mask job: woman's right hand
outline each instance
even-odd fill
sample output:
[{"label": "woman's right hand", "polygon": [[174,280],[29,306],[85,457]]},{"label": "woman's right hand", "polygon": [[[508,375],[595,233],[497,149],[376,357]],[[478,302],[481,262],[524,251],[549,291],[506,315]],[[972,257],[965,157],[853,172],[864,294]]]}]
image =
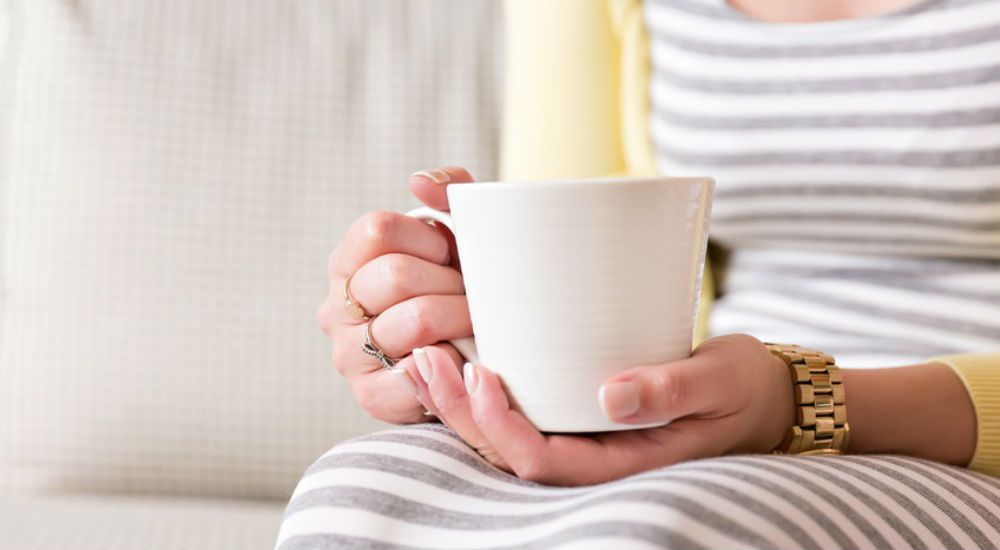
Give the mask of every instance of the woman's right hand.
[{"label": "woman's right hand", "polygon": [[[346,377],[360,405],[375,418],[392,423],[424,422],[425,403],[433,403],[427,396],[421,396],[409,373],[415,373],[411,351],[417,348],[473,335],[462,276],[458,268],[453,242],[445,230],[400,213],[379,211],[366,214],[354,222],[331,254],[328,261],[329,293],[317,311],[317,322],[333,343],[333,364]],[[446,167],[414,173],[410,180],[411,191],[423,204],[439,210],[449,209],[445,189],[448,184],[473,182],[473,177],[463,168]],[[393,372],[385,370],[376,358],[362,352],[368,322],[375,342],[388,356],[399,360]],[[372,319],[353,319],[345,308],[345,282],[349,278],[352,295]],[[453,364],[460,365],[465,361],[450,344],[442,343],[440,347],[453,357]]]}]

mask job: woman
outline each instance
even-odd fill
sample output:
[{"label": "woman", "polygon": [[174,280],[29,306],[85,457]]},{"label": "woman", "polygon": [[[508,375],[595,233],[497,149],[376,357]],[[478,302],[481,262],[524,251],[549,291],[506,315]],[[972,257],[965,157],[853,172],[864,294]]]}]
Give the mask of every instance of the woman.
[{"label": "woman", "polygon": [[[377,418],[396,423],[423,422],[426,411],[442,420],[491,463],[527,479],[552,484],[591,484],[694,458],[776,451],[794,423],[793,389],[786,365],[756,338],[796,344],[828,351],[843,366],[851,432],[847,453],[902,453],[1000,475],[1000,203],[1000,2],[991,0],[843,0],[815,3],[774,0],[652,0],[641,6],[635,2],[511,2],[508,9],[509,95],[504,176],[509,179],[620,174],[712,175],[718,181],[712,236],[729,254],[722,297],[713,304],[711,331],[721,335],[707,340],[685,361],[637,367],[605,382],[599,403],[611,420],[635,424],[671,420],[666,427],[585,437],[539,434],[510,404],[489,364],[469,366],[447,340],[472,334],[462,283],[449,239],[435,228],[395,213],[371,213],[355,223],[330,257],[331,290],[317,317],[334,342],[334,365],[348,378],[362,406]],[[413,194],[429,207],[448,209],[444,187],[473,181],[461,167],[419,171],[409,180]],[[368,326],[361,313],[372,315],[373,350],[400,359],[393,371],[362,350]],[[355,309],[343,307],[347,282]]]}]

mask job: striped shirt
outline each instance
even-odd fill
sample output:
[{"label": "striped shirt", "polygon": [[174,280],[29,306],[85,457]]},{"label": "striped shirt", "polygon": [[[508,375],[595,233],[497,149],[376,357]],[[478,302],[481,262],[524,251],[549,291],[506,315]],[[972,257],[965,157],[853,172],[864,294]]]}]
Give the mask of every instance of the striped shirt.
[{"label": "striped shirt", "polygon": [[291,497],[275,550],[381,549],[386,550],[466,549],[612,549],[715,548],[996,549],[1000,543],[1000,481],[975,472],[911,458],[885,456],[795,457],[769,455],[726,457],[693,461],[597,485],[569,488],[528,483],[492,467],[448,429],[434,425],[420,425],[374,434],[339,445],[311,465]]},{"label": "striped shirt", "polygon": [[930,355],[1000,350],[1000,0],[924,0],[904,10],[878,17],[805,24],[770,24],[751,19],[719,0],[646,0],[644,11],[651,42],[653,138],[660,171],[674,175],[713,175],[717,182],[711,237],[731,252],[723,284],[724,294],[713,310],[712,329],[715,333],[746,332],[767,340],[786,341],[825,349],[847,366],[870,366],[918,362]]}]

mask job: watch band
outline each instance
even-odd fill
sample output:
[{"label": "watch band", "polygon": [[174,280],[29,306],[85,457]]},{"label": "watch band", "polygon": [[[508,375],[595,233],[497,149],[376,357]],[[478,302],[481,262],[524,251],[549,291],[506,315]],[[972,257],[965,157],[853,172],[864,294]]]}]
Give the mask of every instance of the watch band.
[{"label": "watch band", "polygon": [[840,370],[832,356],[818,351],[802,348],[798,346],[767,343],[765,345],[772,354],[782,359],[789,368],[793,384],[796,419],[781,445],[775,452],[779,454],[841,454],[846,452],[850,435],[845,402],[845,391]]}]

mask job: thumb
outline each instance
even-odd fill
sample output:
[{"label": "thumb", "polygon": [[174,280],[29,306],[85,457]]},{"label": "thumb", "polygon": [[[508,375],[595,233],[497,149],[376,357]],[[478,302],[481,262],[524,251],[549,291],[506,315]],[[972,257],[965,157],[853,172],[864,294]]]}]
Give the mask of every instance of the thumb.
[{"label": "thumb", "polygon": [[423,204],[437,210],[448,211],[449,207],[446,189],[448,185],[475,182],[474,178],[465,168],[447,166],[446,167],[427,169],[418,171],[410,176],[409,183],[411,193]]},{"label": "thumb", "polygon": [[664,364],[636,367],[607,380],[600,389],[598,397],[602,411],[611,421],[633,424],[664,422],[691,415],[709,413],[719,408],[719,404],[727,398],[732,384],[727,383],[724,365],[707,354]]}]

